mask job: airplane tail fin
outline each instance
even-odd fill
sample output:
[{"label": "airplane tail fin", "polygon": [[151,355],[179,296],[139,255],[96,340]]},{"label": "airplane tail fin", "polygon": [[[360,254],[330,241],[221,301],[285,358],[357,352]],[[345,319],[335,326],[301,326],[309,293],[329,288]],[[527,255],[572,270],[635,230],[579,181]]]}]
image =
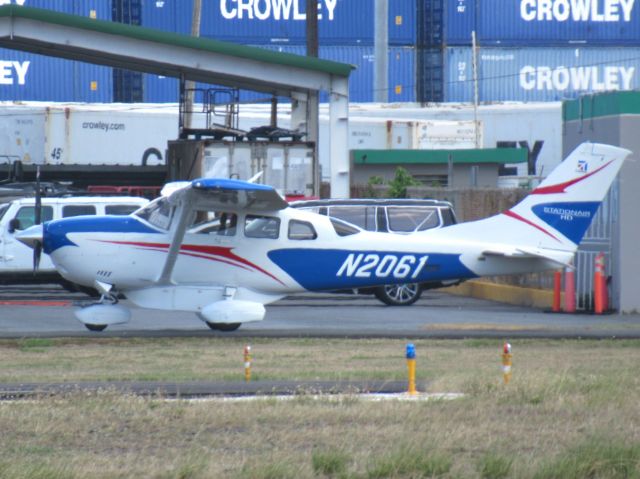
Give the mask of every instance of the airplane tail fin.
[{"label": "airplane tail fin", "polygon": [[583,143],[574,150],[545,180],[517,205],[496,216],[469,224],[474,225],[469,232],[475,239],[495,243],[497,254],[504,254],[510,249],[511,255],[538,256],[548,256],[544,251],[575,252],[626,158],[632,153],[628,150],[610,145],[592,143]]}]

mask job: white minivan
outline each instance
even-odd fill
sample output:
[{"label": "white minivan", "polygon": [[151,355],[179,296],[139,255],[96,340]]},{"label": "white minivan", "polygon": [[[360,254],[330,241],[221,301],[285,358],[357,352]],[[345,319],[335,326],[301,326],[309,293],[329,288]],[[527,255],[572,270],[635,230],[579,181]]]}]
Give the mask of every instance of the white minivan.
[{"label": "white minivan", "polygon": [[[22,198],[0,205],[0,283],[6,283],[41,282],[62,280],[55,270],[48,255],[42,254],[37,273],[33,272],[33,250],[15,239],[15,233],[31,226],[35,223],[35,198]],[[42,198],[42,205],[41,222],[81,215],[127,215],[148,203],[147,199],[139,197],[117,197],[77,196],[75,197],[48,197]]]}]

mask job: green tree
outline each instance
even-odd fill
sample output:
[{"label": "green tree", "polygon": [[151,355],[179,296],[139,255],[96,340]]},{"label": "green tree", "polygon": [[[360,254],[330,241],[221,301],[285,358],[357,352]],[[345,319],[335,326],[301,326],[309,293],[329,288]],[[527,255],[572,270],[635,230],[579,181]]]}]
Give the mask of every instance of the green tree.
[{"label": "green tree", "polygon": [[384,183],[383,178],[379,176],[374,176],[370,177],[367,184],[366,193],[367,197],[374,198],[378,197],[378,192],[374,187],[374,185],[383,185]]},{"label": "green tree", "polygon": [[394,179],[389,182],[389,187],[388,196],[392,198],[407,198],[407,187],[412,186],[419,186],[422,184],[417,180],[403,167],[397,167],[395,173]]}]

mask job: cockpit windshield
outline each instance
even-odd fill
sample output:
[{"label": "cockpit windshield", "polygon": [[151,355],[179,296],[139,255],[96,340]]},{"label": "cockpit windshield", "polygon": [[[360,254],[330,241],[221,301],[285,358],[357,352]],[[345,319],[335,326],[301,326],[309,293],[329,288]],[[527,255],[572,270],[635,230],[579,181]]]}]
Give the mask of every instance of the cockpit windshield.
[{"label": "cockpit windshield", "polygon": [[351,224],[336,218],[330,217],[329,219],[334,229],[338,235],[343,237],[355,234],[360,233],[362,230]]},{"label": "cockpit windshield", "polygon": [[149,222],[151,225],[164,230],[169,230],[173,216],[175,208],[171,205],[166,197],[162,197],[155,200],[136,212],[135,215]]}]

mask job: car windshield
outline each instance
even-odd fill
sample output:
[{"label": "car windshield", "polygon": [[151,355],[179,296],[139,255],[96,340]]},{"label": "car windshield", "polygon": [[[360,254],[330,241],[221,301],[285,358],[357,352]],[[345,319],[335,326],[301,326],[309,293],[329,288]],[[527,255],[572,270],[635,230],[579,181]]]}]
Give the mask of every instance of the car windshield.
[{"label": "car windshield", "polygon": [[9,203],[5,203],[7,204],[0,205],[0,221],[2,218],[6,213],[9,208],[10,204]]},{"label": "car windshield", "polygon": [[357,226],[362,229],[372,231],[376,231],[375,212],[375,206],[363,206],[356,205],[352,206],[331,206],[328,210],[328,216],[334,217]]},{"label": "car windshield", "polygon": [[440,226],[440,220],[438,215],[437,208],[433,207],[415,206],[403,206],[401,207],[389,207],[387,210],[389,229],[393,232],[408,233],[418,231],[422,231],[434,228]]}]

